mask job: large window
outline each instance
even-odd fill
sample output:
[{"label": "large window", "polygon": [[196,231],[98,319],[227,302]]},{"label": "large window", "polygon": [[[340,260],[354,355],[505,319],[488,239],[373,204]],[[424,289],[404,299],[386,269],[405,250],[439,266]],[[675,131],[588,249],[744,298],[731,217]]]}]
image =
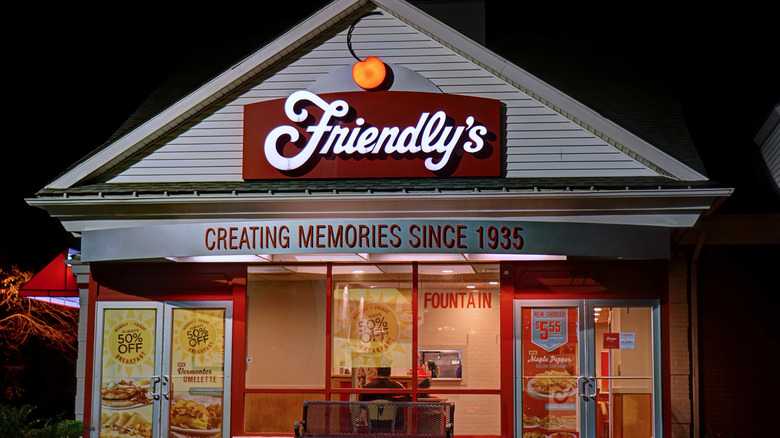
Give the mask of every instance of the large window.
[{"label": "large window", "polygon": [[458,433],[468,435],[500,435],[499,394],[479,394],[474,391],[500,389],[500,359],[499,268],[497,264],[467,264],[423,265],[419,267],[418,314],[418,350],[425,370],[431,377],[431,393],[439,392],[443,398],[456,403]]},{"label": "large window", "polygon": [[326,324],[325,304],[326,266],[269,266],[250,269],[247,287],[247,360],[245,385],[249,388],[303,388],[324,389],[325,345],[326,338],[325,333]]},{"label": "large window", "polygon": [[[500,424],[499,288],[497,264],[433,264],[391,263],[387,264],[272,265],[249,268],[247,289],[245,427],[247,433],[289,433],[304,400],[348,400],[357,398],[365,384],[374,379],[379,367],[390,367],[392,379],[402,383],[409,394],[418,397],[438,398],[457,403],[459,432],[471,435],[498,435]],[[430,389],[413,388],[414,383],[428,379]]]},{"label": "large window", "polygon": [[333,266],[332,373],[356,375],[357,388],[367,382],[357,380],[366,375],[359,375],[362,370],[381,367],[390,367],[394,375],[406,375],[413,365],[412,346],[412,265],[371,265]]}]

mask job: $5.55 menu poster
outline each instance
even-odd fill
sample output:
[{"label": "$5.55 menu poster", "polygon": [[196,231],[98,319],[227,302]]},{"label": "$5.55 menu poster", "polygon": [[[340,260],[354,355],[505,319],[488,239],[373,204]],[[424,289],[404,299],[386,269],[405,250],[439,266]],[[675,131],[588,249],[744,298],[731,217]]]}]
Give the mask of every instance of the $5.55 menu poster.
[{"label": "$5.55 menu poster", "polygon": [[577,423],[578,329],[578,308],[535,308],[523,307],[522,312],[523,329],[522,334],[522,381],[523,438],[549,437],[562,438],[578,438]]}]

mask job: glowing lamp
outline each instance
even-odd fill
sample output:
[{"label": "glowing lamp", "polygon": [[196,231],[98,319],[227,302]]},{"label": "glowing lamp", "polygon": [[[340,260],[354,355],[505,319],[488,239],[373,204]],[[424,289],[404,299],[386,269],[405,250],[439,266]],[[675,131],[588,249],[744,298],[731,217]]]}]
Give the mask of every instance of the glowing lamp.
[{"label": "glowing lamp", "polygon": [[376,88],[382,84],[386,77],[386,69],[384,63],[376,57],[371,56],[364,59],[366,60],[356,62],[353,67],[352,72],[353,78],[357,85],[364,89],[369,90]]}]

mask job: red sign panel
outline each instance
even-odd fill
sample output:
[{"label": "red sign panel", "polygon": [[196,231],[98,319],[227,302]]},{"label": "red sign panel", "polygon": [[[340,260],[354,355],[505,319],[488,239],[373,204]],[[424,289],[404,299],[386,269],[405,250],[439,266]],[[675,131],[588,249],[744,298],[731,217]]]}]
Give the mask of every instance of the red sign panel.
[{"label": "red sign panel", "polygon": [[447,94],[393,91],[332,93],[319,95],[306,91],[297,91],[288,98],[250,104],[244,107],[243,179],[260,179],[315,178],[444,177],[500,176],[500,104],[498,100]]},{"label": "red sign panel", "polygon": [[604,333],[603,338],[603,349],[620,349],[620,333]]}]

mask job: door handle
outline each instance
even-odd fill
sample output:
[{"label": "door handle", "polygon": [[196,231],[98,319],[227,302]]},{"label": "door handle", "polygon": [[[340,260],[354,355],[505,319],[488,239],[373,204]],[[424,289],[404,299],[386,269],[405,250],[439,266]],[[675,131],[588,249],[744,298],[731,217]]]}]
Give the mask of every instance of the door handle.
[{"label": "door handle", "polygon": [[163,375],[162,386],[163,391],[162,392],[163,397],[167,400],[169,400],[170,392],[170,377],[167,375]]},{"label": "door handle", "polygon": [[154,400],[160,400],[160,395],[158,391],[157,393],[157,384],[161,382],[160,376],[153,376],[151,380],[152,384],[151,390],[151,394]]},{"label": "door handle", "polygon": [[597,388],[597,381],[595,377],[590,377],[589,380],[589,385],[593,391],[588,395],[591,399],[595,400],[598,391]]},{"label": "door handle", "polygon": [[593,399],[595,400],[597,393],[596,379],[594,377],[582,376],[577,377],[577,388],[578,396],[584,400]]},{"label": "door handle", "polygon": [[579,376],[577,379],[577,388],[578,396],[585,400],[587,400],[588,396],[586,392],[586,385],[585,385],[588,381],[589,378],[585,376]]}]

